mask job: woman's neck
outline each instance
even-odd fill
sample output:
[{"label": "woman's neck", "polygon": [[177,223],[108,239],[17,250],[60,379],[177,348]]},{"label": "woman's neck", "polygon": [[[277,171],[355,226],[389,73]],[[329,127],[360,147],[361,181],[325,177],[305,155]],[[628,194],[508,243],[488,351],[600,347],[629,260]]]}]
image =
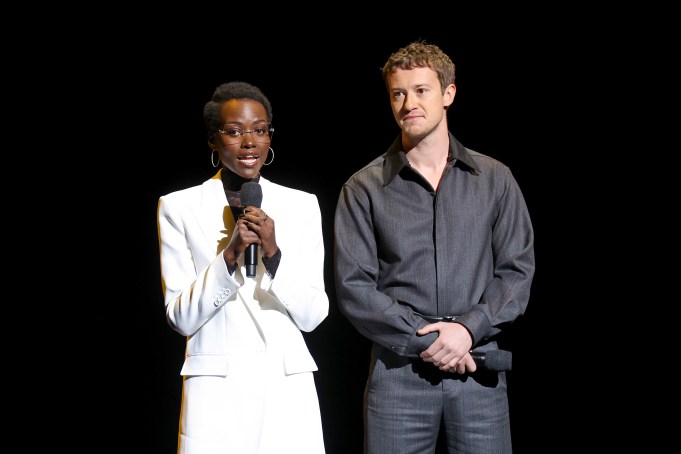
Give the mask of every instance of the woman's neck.
[{"label": "woman's neck", "polygon": [[260,178],[260,173],[255,178],[251,179],[246,179],[226,168],[222,168],[221,177],[225,190],[234,191],[239,192],[243,184],[247,182],[258,182]]},{"label": "woman's neck", "polygon": [[221,177],[226,196],[230,207],[237,208],[241,208],[241,202],[240,198],[242,185],[247,182],[259,182],[260,178],[260,173],[253,179],[245,179],[237,174],[228,169],[222,168]]}]

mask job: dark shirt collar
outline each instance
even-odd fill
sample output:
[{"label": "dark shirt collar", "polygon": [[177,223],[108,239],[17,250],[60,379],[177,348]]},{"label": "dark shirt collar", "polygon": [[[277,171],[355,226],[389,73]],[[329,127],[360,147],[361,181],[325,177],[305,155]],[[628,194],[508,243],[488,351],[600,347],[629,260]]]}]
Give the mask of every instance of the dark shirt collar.
[{"label": "dark shirt collar", "polygon": [[254,182],[259,183],[260,179],[260,173],[254,179],[245,179],[228,169],[223,167],[220,172],[220,177],[222,181],[226,196],[230,206],[234,209],[237,208],[241,209],[241,199],[240,201],[241,186],[247,182]]},{"label": "dark shirt collar", "polygon": [[260,179],[260,173],[255,178],[251,179],[245,179],[228,169],[223,167],[220,172],[220,177],[223,183],[223,186],[226,190],[238,192],[240,191],[242,185],[247,182],[254,182],[258,183]]},{"label": "dark shirt collar", "polygon": [[[383,177],[384,185],[389,184],[400,171],[409,164],[406,154],[403,150],[400,133],[394,141],[385,154],[385,161],[383,171]],[[461,143],[456,140],[450,131],[449,136],[449,150],[448,165],[458,166],[470,172],[475,175],[479,174],[479,169],[472,157]]]}]

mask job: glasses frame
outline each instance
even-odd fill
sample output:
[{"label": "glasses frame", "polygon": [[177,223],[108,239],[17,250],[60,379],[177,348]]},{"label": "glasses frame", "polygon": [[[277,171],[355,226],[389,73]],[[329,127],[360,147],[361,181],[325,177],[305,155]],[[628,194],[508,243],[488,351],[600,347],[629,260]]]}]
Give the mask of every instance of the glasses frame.
[{"label": "glasses frame", "polygon": [[[240,131],[238,138],[234,138],[227,135],[227,129],[218,129],[217,131],[220,135],[226,139],[233,139],[234,141],[229,144],[234,144],[242,142],[245,136],[245,134],[249,133],[253,134],[258,128],[253,129],[249,130],[243,130],[237,127],[233,127],[229,129],[234,129]],[[259,143],[264,143],[272,140],[274,129],[271,123],[268,123],[266,128],[267,132],[267,139],[262,142],[258,142],[257,138],[262,138],[255,135],[253,135],[255,141]]]}]

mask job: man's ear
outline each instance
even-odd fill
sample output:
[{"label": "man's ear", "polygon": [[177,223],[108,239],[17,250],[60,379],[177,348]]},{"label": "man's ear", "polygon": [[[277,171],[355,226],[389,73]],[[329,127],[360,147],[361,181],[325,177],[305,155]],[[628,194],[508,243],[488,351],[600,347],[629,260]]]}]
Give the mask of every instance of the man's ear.
[{"label": "man's ear", "polygon": [[444,109],[447,110],[449,106],[453,103],[455,97],[456,91],[456,86],[453,84],[449,84],[446,88],[443,95]]}]

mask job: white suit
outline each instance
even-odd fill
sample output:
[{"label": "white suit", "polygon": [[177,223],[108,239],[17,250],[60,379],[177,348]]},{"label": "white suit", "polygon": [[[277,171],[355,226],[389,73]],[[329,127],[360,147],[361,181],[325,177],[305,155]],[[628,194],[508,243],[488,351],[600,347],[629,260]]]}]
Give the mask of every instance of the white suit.
[{"label": "white suit", "polygon": [[259,256],[255,278],[247,278],[242,254],[236,271],[230,276],[221,252],[230,240],[235,225],[219,173],[202,184],[159,197],[158,222],[162,281],[167,319],[171,327],[188,338],[183,369],[183,391],[178,453],[183,454],[233,453],[238,454],[324,454],[320,410],[313,375],[317,366],[308,349],[301,332],[314,330],[328,315],[329,303],[324,284],[324,249],[320,209],[316,195],[276,184],[261,177],[259,182],[263,195],[261,207],[275,223],[275,234],[282,256],[274,279],[269,276]]}]

